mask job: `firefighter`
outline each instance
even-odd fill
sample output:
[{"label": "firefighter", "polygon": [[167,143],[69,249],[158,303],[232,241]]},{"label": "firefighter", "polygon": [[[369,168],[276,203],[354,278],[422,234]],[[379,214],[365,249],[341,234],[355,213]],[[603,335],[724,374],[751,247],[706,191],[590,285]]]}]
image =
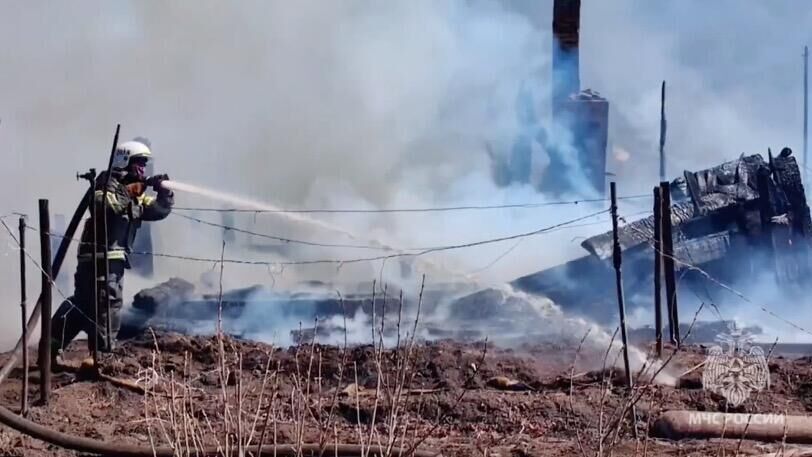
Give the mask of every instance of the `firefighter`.
[{"label": "firefighter", "polygon": [[[173,192],[161,186],[169,178],[166,174],[145,177],[146,166],[152,155],[149,141],[142,137],[118,145],[114,155],[112,171],[105,196],[104,187],[107,180],[106,173],[101,173],[96,182],[94,199],[95,211],[85,223],[78,252],[78,264],[74,279],[74,295],[61,304],[52,321],[52,356],[55,360],[57,356],[82,330],[88,335],[88,347],[92,351],[97,340],[100,352],[112,352],[116,336],[121,325],[120,314],[123,303],[122,282],[125,269],[130,269],[128,257],[137,231],[143,221],[159,221],[169,216],[173,203]],[[111,345],[107,346],[107,312],[108,296],[111,327]],[[96,229],[96,280],[94,280],[94,261],[93,257],[94,225]],[[97,287],[98,309],[98,322],[94,322],[95,308],[93,286]],[[108,269],[107,283],[104,282],[104,253],[107,249]],[[152,187],[157,196],[146,195],[147,187]]]}]

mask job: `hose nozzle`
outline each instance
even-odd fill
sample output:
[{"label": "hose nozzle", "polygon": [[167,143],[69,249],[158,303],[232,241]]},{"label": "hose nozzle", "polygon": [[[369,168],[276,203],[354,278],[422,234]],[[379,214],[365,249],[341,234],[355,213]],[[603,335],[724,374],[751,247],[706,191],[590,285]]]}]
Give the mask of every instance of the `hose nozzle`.
[{"label": "hose nozzle", "polygon": [[89,171],[83,174],[79,174],[78,171],[76,175],[77,180],[82,179],[84,179],[90,181],[90,182],[94,182],[96,178],[96,169],[92,167]]}]

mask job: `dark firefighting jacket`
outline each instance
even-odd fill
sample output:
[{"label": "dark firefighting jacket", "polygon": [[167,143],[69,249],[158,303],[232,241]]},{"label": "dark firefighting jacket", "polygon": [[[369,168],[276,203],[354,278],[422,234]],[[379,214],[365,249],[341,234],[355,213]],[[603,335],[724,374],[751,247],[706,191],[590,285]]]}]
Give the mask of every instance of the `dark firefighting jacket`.
[{"label": "dark firefighting jacket", "polygon": [[170,214],[174,201],[172,191],[162,190],[155,196],[150,196],[145,193],[134,198],[129,195],[125,186],[125,178],[114,173],[110,179],[105,199],[104,190],[105,178],[103,172],[96,181],[94,197],[95,213],[91,212],[91,216],[85,223],[78,252],[78,261],[90,261],[93,257],[94,225],[96,229],[95,235],[98,259],[102,259],[106,248],[109,260],[123,260],[128,264],[128,257],[137,232],[143,221],[156,221],[164,219]]}]

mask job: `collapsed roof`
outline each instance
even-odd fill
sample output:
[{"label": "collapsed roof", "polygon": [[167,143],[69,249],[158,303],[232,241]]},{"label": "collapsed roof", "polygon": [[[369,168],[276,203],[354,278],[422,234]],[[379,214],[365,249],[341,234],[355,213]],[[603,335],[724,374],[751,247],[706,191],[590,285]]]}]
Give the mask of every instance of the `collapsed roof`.
[{"label": "collapsed roof", "polygon": [[[810,275],[809,255],[812,224],[798,165],[789,148],[784,148],[777,157],[768,154],[767,161],[759,154],[747,156],[696,172],[688,171],[670,183],[674,252],[678,269],[687,270],[697,266],[717,278],[727,281],[738,281],[770,269],[779,284],[797,285],[807,281]],[[610,231],[584,240],[582,246],[591,254],[562,265],[517,279],[513,284],[524,291],[546,295],[564,306],[570,304],[598,313],[603,311],[611,298],[605,291],[615,289],[611,271],[612,235]],[[619,242],[623,253],[624,285],[633,307],[635,295],[639,296],[641,304],[650,303],[652,292],[654,221],[652,216],[625,224],[619,228]],[[589,277],[591,293],[573,283]]]},{"label": "collapsed roof", "polygon": [[[770,154],[768,163],[758,154],[748,156],[697,172],[684,171],[684,177],[674,180],[670,185],[672,200],[672,223],[674,230],[675,256],[682,266],[700,264],[724,258],[730,249],[732,238],[745,236],[752,244],[764,246],[778,256],[789,250],[808,250],[812,224],[798,166],[789,149],[785,148],[779,156],[774,158]],[[620,245],[623,251],[651,244],[654,234],[654,219],[650,216],[619,228]],[[587,239],[581,245],[593,255],[605,260],[612,255],[612,231]],[[796,280],[800,278],[781,276],[781,280]],[[780,261],[798,261],[795,256]],[[796,276],[803,271],[795,270]]]}]

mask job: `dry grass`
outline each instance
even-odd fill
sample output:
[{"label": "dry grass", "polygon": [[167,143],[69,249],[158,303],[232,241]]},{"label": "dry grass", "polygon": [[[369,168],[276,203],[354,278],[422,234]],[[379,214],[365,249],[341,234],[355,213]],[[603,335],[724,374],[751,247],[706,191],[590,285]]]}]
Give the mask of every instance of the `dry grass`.
[{"label": "dry grass", "polygon": [[[372,455],[384,456],[411,455],[434,433],[445,416],[439,414],[434,426],[428,428],[411,420],[408,411],[421,407],[422,395],[413,395],[415,368],[414,360],[423,294],[424,281],[418,295],[416,316],[407,332],[403,330],[403,293],[391,298],[385,289],[373,293],[373,315],[370,327],[374,365],[375,389],[364,389],[359,382],[357,365],[352,364],[353,373],[346,373],[349,353],[345,326],[344,341],[334,389],[325,388],[322,372],[323,364],[321,350],[317,340],[319,321],[310,341],[300,342],[294,348],[294,369],[284,373],[271,348],[265,354],[265,368],[259,384],[244,385],[243,357],[238,344],[222,332],[221,322],[218,318],[216,341],[218,352],[217,380],[219,391],[217,398],[206,397],[203,389],[193,387],[206,373],[191,376],[187,352],[182,373],[165,372],[161,351],[156,338],[150,367],[142,367],[137,384],[144,386],[144,414],[152,447],[170,445],[178,456],[195,456],[208,446],[216,446],[219,456],[252,455],[264,444],[292,445],[294,449],[302,449],[306,443],[316,443],[323,448],[329,444],[339,444],[339,429],[346,438],[348,426],[354,429],[355,443],[361,446],[361,456]],[[396,309],[396,336],[393,347],[386,347],[384,335],[388,308]],[[339,408],[354,403],[355,424],[348,424],[347,413],[339,414]],[[207,414],[204,404],[218,404],[216,415]],[[463,388],[455,401],[460,402],[468,389]],[[361,405],[371,403],[371,411]],[[287,382],[282,386],[283,375]]]},{"label": "dry grass", "polygon": [[[474,377],[479,375],[475,367],[451,401],[451,406],[438,413],[430,425],[421,420],[425,398],[421,390],[413,388],[417,370],[415,356],[423,292],[421,284],[414,320],[404,325],[404,295],[391,296],[385,287],[379,290],[373,282],[373,311],[369,330],[372,342],[373,380],[359,381],[359,367],[350,358],[344,319],[344,340],[336,370],[325,380],[322,348],[318,342],[318,320],[308,342],[299,340],[294,349],[292,369],[284,367],[272,348],[263,354],[261,376],[245,376],[241,346],[222,333],[219,320],[216,341],[218,358],[216,370],[192,376],[188,353],[181,372],[165,372],[161,352],[156,339],[150,366],[143,367],[138,384],[145,387],[144,413],[152,446],[171,445],[178,456],[197,456],[204,447],[216,446],[219,455],[258,455],[256,450],[264,444],[290,445],[302,455],[306,444],[317,444],[320,449],[350,441],[360,446],[360,455],[412,455],[428,441],[439,439],[437,432],[464,399]],[[611,356],[617,329],[603,354],[597,406],[592,417],[577,413],[573,402],[581,395],[575,387],[575,366],[587,334],[581,338],[569,376],[567,424],[574,428],[577,451],[581,456],[656,455],[651,435],[654,417],[663,410],[662,397],[654,381],[672,362],[680,349],[675,349],[662,361],[649,354],[648,361],[635,374],[636,386],[631,390],[617,384],[615,371],[620,353]],[[485,457],[500,455],[496,448],[520,449],[511,437],[495,438],[472,432],[468,449]],[[742,449],[742,440],[720,440],[714,455],[738,455]],[[216,376],[218,393],[214,398],[195,386],[201,376]],[[645,417],[632,416],[631,412],[638,404],[646,404]],[[392,326],[396,328],[393,338],[383,337]],[[701,306],[689,327],[688,338],[701,310]],[[486,344],[481,355],[483,360],[487,354]]]}]

